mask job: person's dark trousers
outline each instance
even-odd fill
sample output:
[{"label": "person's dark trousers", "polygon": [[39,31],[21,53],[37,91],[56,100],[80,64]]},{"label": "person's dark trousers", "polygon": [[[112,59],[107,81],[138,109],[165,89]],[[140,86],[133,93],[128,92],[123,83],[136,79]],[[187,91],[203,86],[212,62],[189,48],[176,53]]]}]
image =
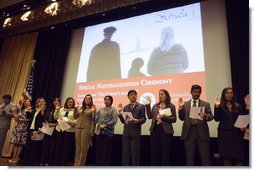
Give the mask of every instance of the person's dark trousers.
[{"label": "person's dark trousers", "polygon": [[31,149],[29,158],[28,165],[34,166],[39,165],[39,161],[41,160],[42,144],[43,142],[42,140],[40,141],[33,141],[32,139],[31,144]]},{"label": "person's dark trousers", "polygon": [[51,147],[51,143],[52,137],[49,135],[45,134],[44,136],[42,148],[41,159],[41,164],[43,165],[48,164],[50,151]]},{"label": "person's dark trousers", "polygon": [[26,145],[24,147],[24,151],[23,149],[21,161],[22,165],[27,166],[28,164],[30,154],[31,150],[31,141],[32,143],[31,138],[31,132],[35,131],[33,130],[28,129],[27,138]]},{"label": "person's dark trousers", "polygon": [[49,154],[48,163],[50,166],[54,166],[56,161],[56,155],[57,141],[57,137],[59,132],[55,130],[54,131],[51,138],[50,150]]},{"label": "person's dark trousers", "polygon": [[210,146],[209,142],[205,141],[202,141],[199,135],[198,128],[197,126],[191,126],[190,129],[190,131],[187,139],[184,141],[185,145],[186,161],[186,165],[189,166],[194,166],[195,164],[195,155],[196,147],[198,148],[199,154],[202,161],[202,165],[205,166],[209,166],[211,165],[210,160]]},{"label": "person's dark trousers", "polygon": [[173,135],[171,134],[167,134],[163,131],[162,124],[157,125],[157,123],[154,128],[151,132],[150,141],[151,139],[151,166],[170,166],[171,164],[171,148]]},{"label": "person's dark trousers", "polygon": [[70,163],[74,164],[75,152],[75,132],[63,132],[63,139],[62,143],[63,143],[62,153],[62,157],[60,165],[65,166],[69,165]]},{"label": "person's dark trousers", "polygon": [[57,135],[56,151],[56,156],[55,165],[57,166],[61,166],[63,153],[63,146],[64,136],[64,132],[58,132]]},{"label": "person's dark trousers", "polygon": [[112,150],[113,141],[113,137],[110,137],[106,135],[101,134],[96,136],[96,166],[111,166]]},{"label": "person's dark trousers", "polygon": [[245,157],[244,162],[244,166],[249,166],[249,140],[244,140],[244,151]]},{"label": "person's dark trousers", "polygon": [[125,166],[139,166],[140,164],[140,148],[141,138],[139,137],[124,137],[123,135],[122,142],[122,165]]}]

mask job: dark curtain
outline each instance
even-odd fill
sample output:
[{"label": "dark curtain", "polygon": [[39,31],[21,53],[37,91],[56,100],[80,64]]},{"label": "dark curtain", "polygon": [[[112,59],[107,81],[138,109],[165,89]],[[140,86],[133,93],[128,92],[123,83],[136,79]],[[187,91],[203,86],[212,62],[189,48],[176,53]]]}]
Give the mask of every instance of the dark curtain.
[{"label": "dark curtain", "polygon": [[3,38],[1,38],[0,41],[0,51],[1,53],[1,49],[5,39]]},{"label": "dark curtain", "polygon": [[60,30],[48,30],[40,31],[37,42],[35,52],[35,57],[34,57],[36,61],[34,73],[33,94],[33,104],[35,104],[36,99],[40,97],[44,97],[47,103],[48,108],[52,104],[52,100],[56,97],[60,96],[65,67],[69,48],[71,37],[72,30],[67,29]]},{"label": "dark curtain", "polygon": [[226,10],[228,30],[229,47],[230,55],[231,68],[232,84],[233,89],[236,96],[239,102],[243,105],[244,103],[244,96],[249,93],[249,5],[248,1],[240,0],[226,0]]},{"label": "dark curtain", "polygon": [[[244,102],[244,96],[249,93],[249,65],[250,67],[249,60],[249,21],[250,21],[249,14],[249,6],[248,1],[236,0],[226,0],[226,10],[227,18],[228,32],[229,46],[230,56],[231,68],[232,86],[239,103],[240,102],[244,108],[245,107]],[[249,166],[249,141],[244,141],[244,151],[245,155],[244,166]]]}]

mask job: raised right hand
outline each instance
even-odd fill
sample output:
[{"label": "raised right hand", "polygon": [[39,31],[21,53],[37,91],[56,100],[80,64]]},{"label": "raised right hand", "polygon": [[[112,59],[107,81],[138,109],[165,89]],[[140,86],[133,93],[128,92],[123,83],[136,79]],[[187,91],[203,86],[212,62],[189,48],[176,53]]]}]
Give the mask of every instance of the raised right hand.
[{"label": "raised right hand", "polygon": [[146,97],[146,105],[150,105],[151,103],[151,97],[147,96],[149,97]]},{"label": "raised right hand", "polygon": [[118,106],[118,112],[121,113],[123,109],[123,105],[120,103]]},{"label": "raised right hand", "polygon": [[183,108],[184,104],[183,98],[180,97],[178,100],[178,104],[180,109]]},{"label": "raised right hand", "polygon": [[215,107],[218,108],[220,104],[220,99],[218,98],[216,98],[214,102],[215,103]]},{"label": "raised right hand", "polygon": [[96,106],[94,104],[91,108],[92,112],[96,112]]},{"label": "raised right hand", "polygon": [[78,112],[79,106],[75,106],[74,111],[74,113],[77,113]]},{"label": "raised right hand", "polygon": [[249,95],[246,95],[244,98],[246,109],[249,109]]}]

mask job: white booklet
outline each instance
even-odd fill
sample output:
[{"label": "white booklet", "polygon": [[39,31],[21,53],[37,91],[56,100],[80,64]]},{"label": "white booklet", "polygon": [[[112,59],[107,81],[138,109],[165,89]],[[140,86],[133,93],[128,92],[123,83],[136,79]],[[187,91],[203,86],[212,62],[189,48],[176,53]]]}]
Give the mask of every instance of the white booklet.
[{"label": "white booklet", "polygon": [[72,127],[67,123],[68,119],[68,118],[65,117],[61,119],[56,120],[58,121],[58,124],[61,130],[64,131],[69,129]]},{"label": "white booklet", "polygon": [[127,116],[131,118],[134,118],[131,112],[122,112],[122,115],[125,120]]},{"label": "white booklet", "polygon": [[44,124],[41,130],[42,132],[50,136],[52,135],[55,128],[56,127],[49,127],[49,124]]},{"label": "white booklet", "polygon": [[240,128],[246,128],[249,123],[249,115],[238,115],[238,117],[234,125],[235,127]]},{"label": "white booklet", "polygon": [[171,109],[169,108],[165,109],[160,109],[159,112],[162,116],[163,115],[172,116]]},{"label": "white booklet", "polygon": [[204,112],[206,110],[204,108],[206,107],[191,107],[190,110],[190,118],[195,119],[203,120],[204,119],[200,117],[200,112]]},{"label": "white booklet", "polygon": [[249,140],[249,129],[246,129],[244,135],[243,139],[248,140]]}]

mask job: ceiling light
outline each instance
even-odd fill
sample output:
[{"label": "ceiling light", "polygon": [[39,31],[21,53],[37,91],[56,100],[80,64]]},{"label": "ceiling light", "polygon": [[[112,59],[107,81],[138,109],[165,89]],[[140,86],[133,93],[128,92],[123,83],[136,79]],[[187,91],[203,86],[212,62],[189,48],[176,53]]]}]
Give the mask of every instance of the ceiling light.
[{"label": "ceiling light", "polygon": [[32,11],[29,11],[25,13],[21,16],[20,20],[21,19],[23,21],[28,21],[29,20],[28,17],[30,16],[31,12]]},{"label": "ceiling light", "polygon": [[82,6],[86,5],[90,5],[92,2],[92,0],[73,0],[72,3],[77,6],[81,8]]},{"label": "ceiling light", "polygon": [[51,3],[44,11],[46,13],[52,15],[52,16],[57,15],[57,11],[59,10],[59,6],[58,2],[53,2],[55,3]]},{"label": "ceiling light", "polygon": [[11,18],[6,18],[3,25],[3,28],[9,26],[11,26]]}]

